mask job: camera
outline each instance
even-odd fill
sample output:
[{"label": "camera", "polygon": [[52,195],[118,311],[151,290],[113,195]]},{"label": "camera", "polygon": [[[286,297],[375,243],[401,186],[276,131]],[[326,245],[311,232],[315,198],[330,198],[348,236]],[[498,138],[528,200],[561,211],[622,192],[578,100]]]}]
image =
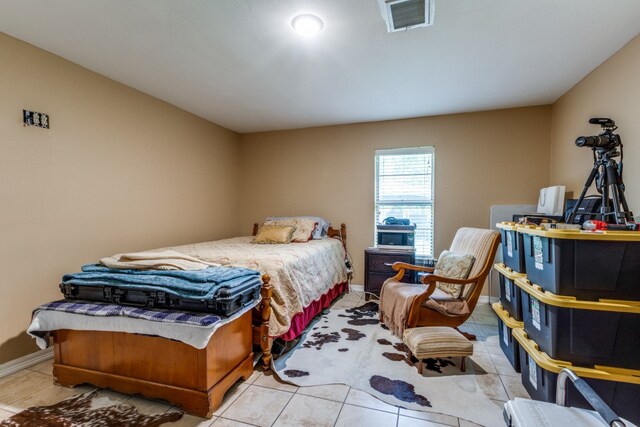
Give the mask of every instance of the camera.
[{"label": "camera", "polygon": [[613,133],[617,128],[614,121],[608,118],[591,118],[588,123],[594,124],[598,124],[602,127],[603,132],[597,136],[581,136],[576,139],[575,144],[579,147],[589,147],[595,149],[599,148],[607,150],[615,149],[617,147],[621,145],[621,139],[619,135]]},{"label": "camera", "polygon": [[[630,224],[635,224],[633,214],[629,209],[624,192],[625,186],[622,179],[623,165],[623,144],[619,135],[613,133],[617,128],[615,122],[609,118],[591,118],[588,123],[601,125],[603,132],[597,136],[581,136],[574,141],[578,147],[591,147],[593,156],[593,167],[586,181],[580,196],[567,217],[567,223],[572,223],[588,191],[595,182],[596,189],[600,194],[600,209],[595,219],[605,222],[626,226]],[[620,157],[619,163],[614,159]]]},{"label": "camera", "polygon": [[592,136],[582,136],[576,139],[576,145],[579,147],[605,148],[606,149],[615,148],[621,144],[619,135],[613,134],[614,135],[602,134],[604,135]]}]

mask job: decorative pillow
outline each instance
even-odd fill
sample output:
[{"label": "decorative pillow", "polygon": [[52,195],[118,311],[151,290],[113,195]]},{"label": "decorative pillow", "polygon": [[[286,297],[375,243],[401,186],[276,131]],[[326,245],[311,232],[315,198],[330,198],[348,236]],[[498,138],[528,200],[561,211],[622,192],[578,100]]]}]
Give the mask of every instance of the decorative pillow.
[{"label": "decorative pillow", "polygon": [[[469,273],[475,261],[475,256],[468,254],[459,254],[445,250],[440,255],[434,269],[434,274],[439,276],[457,279],[464,279],[468,278]],[[464,285],[453,284],[441,282],[437,282],[437,287],[441,290],[449,294],[454,298],[459,298],[462,292]]]},{"label": "decorative pillow", "polygon": [[314,219],[311,218],[295,217],[283,219],[274,219],[265,221],[263,226],[269,225],[284,226],[294,226],[295,231],[291,239],[292,242],[306,242],[310,240],[317,224]]},{"label": "decorative pillow", "polygon": [[324,219],[320,217],[312,216],[299,216],[297,217],[267,217],[265,221],[280,220],[287,220],[299,218],[312,219],[317,223],[312,235],[312,239],[317,240],[321,239],[327,236],[330,223]]},{"label": "decorative pillow", "polygon": [[293,235],[296,229],[294,226],[268,225],[263,225],[251,243],[264,244],[285,244],[290,243]]},{"label": "decorative pillow", "polygon": [[324,219],[320,217],[307,217],[311,219],[312,219],[318,224],[315,229],[312,237],[314,240],[321,239],[327,236],[330,223]]}]

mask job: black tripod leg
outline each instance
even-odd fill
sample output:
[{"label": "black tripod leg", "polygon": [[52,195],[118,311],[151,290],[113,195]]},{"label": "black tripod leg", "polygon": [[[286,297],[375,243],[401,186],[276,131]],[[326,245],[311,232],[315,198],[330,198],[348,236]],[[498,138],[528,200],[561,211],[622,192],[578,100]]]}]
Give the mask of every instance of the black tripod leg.
[{"label": "black tripod leg", "polygon": [[617,178],[616,185],[618,189],[623,210],[625,214],[625,217],[628,222],[634,222],[633,213],[629,209],[628,205],[624,191],[625,191],[625,187],[622,179],[621,172],[621,168],[616,167],[615,172],[616,170],[616,176]]},{"label": "black tripod leg", "polygon": [[[622,181],[617,171],[616,165],[614,161],[607,162],[606,171],[606,187],[611,186],[611,193],[613,200],[613,206],[615,214],[615,220],[617,224],[625,224],[629,221],[633,221],[632,213],[629,211],[623,187]],[[622,211],[620,210],[620,206],[622,206]]]},{"label": "black tripod leg", "polygon": [[610,206],[609,187],[607,183],[606,174],[606,168],[603,168],[603,174],[601,186],[601,198],[602,200],[600,212],[600,220],[609,223],[610,221],[610,217],[611,211]]},{"label": "black tripod leg", "polygon": [[620,184],[616,187],[619,189],[620,199],[625,215],[626,220],[629,222],[634,222],[633,213],[629,210],[625,194],[624,195],[624,190],[621,184]]},{"label": "black tripod leg", "polygon": [[617,187],[615,185],[611,188],[610,192],[612,196],[613,210],[613,216],[616,224],[626,224],[625,217],[621,212],[619,208],[620,204],[619,198],[618,191]]},{"label": "black tripod leg", "polygon": [[598,170],[599,166],[595,164],[585,183],[582,191],[576,203],[572,209],[569,215],[566,219],[566,222],[570,224],[573,223],[574,218],[577,212],[579,207],[584,199],[586,193],[591,186],[595,178],[598,174]]}]

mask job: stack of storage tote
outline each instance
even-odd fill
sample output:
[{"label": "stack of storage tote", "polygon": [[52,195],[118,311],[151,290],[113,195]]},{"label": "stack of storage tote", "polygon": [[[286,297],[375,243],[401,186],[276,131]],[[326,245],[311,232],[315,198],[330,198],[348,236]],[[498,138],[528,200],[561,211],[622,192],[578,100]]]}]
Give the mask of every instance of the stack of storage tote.
[{"label": "stack of storage tote", "polygon": [[[554,402],[557,373],[564,367],[569,367],[586,380],[607,404],[619,415],[635,423],[640,423],[640,232],[589,232],[577,230],[545,230],[541,228],[518,228],[517,232],[522,238],[526,276],[513,279],[520,292],[524,329],[515,328],[512,333],[519,344],[521,375],[523,384],[533,399]],[[569,406],[590,407],[577,391],[569,387],[567,401]]]},{"label": "stack of storage tote", "polygon": [[495,225],[501,231],[501,239],[503,259],[504,264],[516,273],[522,274],[526,273],[525,253],[523,247],[523,235],[517,232],[523,228],[535,228],[532,226],[527,226],[518,224],[514,222],[502,222]]},{"label": "stack of storage tote", "polygon": [[500,302],[491,305],[498,316],[499,338],[500,346],[516,372],[520,372],[519,344],[512,335],[512,329],[517,328],[523,328],[523,318],[520,288],[514,283],[517,278],[526,278],[523,243],[523,236],[516,231],[523,226],[512,222],[504,222],[496,224],[501,233],[502,251],[504,263],[495,264],[494,268],[499,273],[500,293]]},{"label": "stack of storage tote", "polygon": [[491,306],[498,316],[499,342],[502,350],[513,367],[516,372],[521,372],[520,363],[520,347],[518,341],[513,337],[513,329],[523,329],[523,321],[518,321],[513,317],[504,308],[500,302],[496,302]]}]

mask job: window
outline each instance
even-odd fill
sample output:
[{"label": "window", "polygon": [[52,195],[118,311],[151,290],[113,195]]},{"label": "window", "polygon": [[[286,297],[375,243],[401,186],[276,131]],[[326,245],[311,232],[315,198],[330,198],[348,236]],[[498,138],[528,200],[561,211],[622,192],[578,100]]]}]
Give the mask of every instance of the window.
[{"label": "window", "polygon": [[434,147],[418,147],[415,148],[376,150],[375,157],[375,223],[381,223],[386,217],[394,217],[407,218],[417,225],[415,236],[416,254],[417,259],[433,258],[434,178]]}]

